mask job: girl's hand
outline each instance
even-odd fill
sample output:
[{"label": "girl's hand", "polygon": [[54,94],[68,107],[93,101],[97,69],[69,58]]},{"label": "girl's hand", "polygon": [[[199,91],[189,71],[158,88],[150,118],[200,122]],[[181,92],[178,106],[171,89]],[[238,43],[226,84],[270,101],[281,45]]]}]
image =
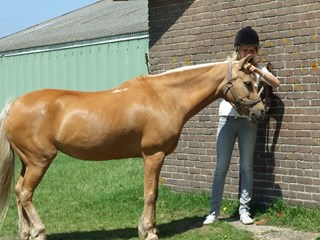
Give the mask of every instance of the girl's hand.
[{"label": "girl's hand", "polygon": [[257,68],[253,65],[250,63],[249,63],[245,66],[246,68],[249,72],[254,73],[252,72],[258,73],[258,68]]},{"label": "girl's hand", "polygon": [[279,87],[280,83],[279,79],[275,77],[275,76],[268,72],[264,72],[250,63],[248,63],[244,66],[246,69],[246,70],[252,73],[256,73],[260,75],[260,76],[265,82],[273,87]]}]

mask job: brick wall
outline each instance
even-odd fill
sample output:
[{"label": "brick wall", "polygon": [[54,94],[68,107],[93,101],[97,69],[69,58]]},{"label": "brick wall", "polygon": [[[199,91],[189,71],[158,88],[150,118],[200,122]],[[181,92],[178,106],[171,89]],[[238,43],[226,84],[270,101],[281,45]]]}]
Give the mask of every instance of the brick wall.
[{"label": "brick wall", "polygon": [[[254,0],[223,1],[213,0],[149,0],[150,53],[151,72],[155,73],[181,66],[223,60],[232,53],[235,33],[242,27],[251,26],[259,33],[262,45],[259,58],[262,65],[271,62],[273,66],[272,72],[281,80],[281,86],[274,91],[270,118],[259,126],[255,155],[255,170],[254,197],[256,201],[271,203],[275,198],[282,197],[291,204],[302,204],[307,207],[320,206],[320,92],[320,61],[320,2],[316,0],[292,0],[288,1]],[[161,174],[165,184],[173,190],[191,192],[210,191],[216,162],[216,145],[215,138],[218,119],[217,112],[218,100],[192,118],[185,126],[178,146],[174,153],[167,157]],[[237,199],[239,176],[238,149],[235,145],[232,162],[226,181],[224,197]]]}]

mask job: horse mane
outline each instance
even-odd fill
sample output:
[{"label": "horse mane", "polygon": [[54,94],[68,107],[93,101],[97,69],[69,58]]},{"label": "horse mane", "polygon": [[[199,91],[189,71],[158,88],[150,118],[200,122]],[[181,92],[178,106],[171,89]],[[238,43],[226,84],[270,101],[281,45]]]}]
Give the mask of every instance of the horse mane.
[{"label": "horse mane", "polygon": [[[211,62],[209,63],[205,63],[192,65],[188,66],[184,66],[173,69],[168,70],[164,72],[157,74],[155,74],[155,76],[166,75],[166,74],[175,73],[181,72],[189,70],[201,68],[223,63],[223,62]],[[225,62],[227,61],[223,61]]]}]

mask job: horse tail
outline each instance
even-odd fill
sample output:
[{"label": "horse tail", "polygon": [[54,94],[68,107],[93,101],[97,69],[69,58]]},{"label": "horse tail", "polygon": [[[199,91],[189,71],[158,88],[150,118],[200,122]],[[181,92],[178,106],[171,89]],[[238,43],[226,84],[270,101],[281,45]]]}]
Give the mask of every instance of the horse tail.
[{"label": "horse tail", "polygon": [[6,133],[4,127],[4,122],[12,104],[8,103],[5,107],[0,114],[0,229],[3,224],[9,206],[10,194],[12,187],[14,172],[14,153],[7,138]]}]

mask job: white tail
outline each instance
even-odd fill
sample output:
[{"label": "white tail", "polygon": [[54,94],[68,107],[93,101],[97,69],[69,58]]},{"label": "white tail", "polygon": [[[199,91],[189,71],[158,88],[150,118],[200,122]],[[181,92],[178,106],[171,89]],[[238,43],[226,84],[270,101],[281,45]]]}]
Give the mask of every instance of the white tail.
[{"label": "white tail", "polygon": [[12,150],[6,135],[4,127],[4,121],[9,111],[11,104],[7,104],[0,114],[0,228],[4,221],[9,205],[10,194],[13,180],[14,172],[14,153]]}]

